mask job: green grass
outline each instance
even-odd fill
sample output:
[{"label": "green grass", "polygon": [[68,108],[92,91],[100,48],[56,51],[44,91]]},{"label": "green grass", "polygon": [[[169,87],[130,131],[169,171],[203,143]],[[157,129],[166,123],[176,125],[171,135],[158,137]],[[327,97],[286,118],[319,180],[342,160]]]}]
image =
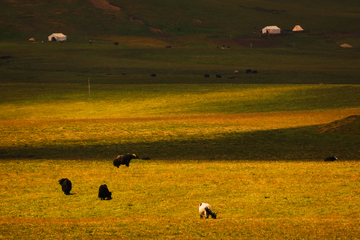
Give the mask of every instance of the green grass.
[{"label": "green grass", "polygon": [[[358,21],[358,14],[360,7],[358,1],[350,0],[340,2],[320,0],[315,3],[310,0],[303,0],[299,2],[290,2],[279,0],[264,1],[254,0],[246,0],[238,1],[234,0],[222,1],[216,0],[211,2],[203,0],[192,1],[176,0],[171,2],[162,0],[147,1],[141,0],[111,0],[110,3],[120,7],[122,11],[110,11],[94,7],[89,1],[54,1],[50,3],[44,0],[32,2],[22,0],[15,2],[4,1],[0,4],[0,21],[3,23],[1,27],[0,40],[25,41],[34,36],[38,41],[45,40],[48,35],[55,31],[67,34],[70,41],[88,41],[88,39],[110,39],[117,36],[152,36],[156,38],[161,38],[171,43],[179,42],[182,36],[204,34],[219,37],[223,39],[233,37],[253,37],[259,35],[258,31],[268,25],[278,25],[283,31],[290,30],[299,23],[306,31],[312,33],[356,33],[359,26]],[[167,36],[159,36],[150,30],[149,27],[160,28]],[[143,24],[128,19],[131,17],[141,20]]]},{"label": "green grass", "polygon": [[331,122],[352,115],[359,115],[359,85],[176,85],[172,84],[150,85],[128,85],[94,84],[91,98],[88,98],[87,85],[69,84],[3,84],[1,90],[1,108],[0,137],[1,146],[0,158],[5,159],[30,158],[53,159],[110,159],[122,152],[134,152],[143,157],[149,157],[157,159],[199,159],[207,160],[211,159],[286,160],[300,160],[307,159],[320,160],[329,155],[335,154],[344,159],[359,159],[359,139],[357,134],[341,133],[320,133],[315,130],[317,125]]},{"label": "green grass", "polygon": [[[0,43],[2,50],[2,56],[10,56],[10,59],[0,60],[2,74],[0,78],[1,83],[86,83],[89,77],[92,83],[141,84],[210,83],[232,83],[236,84],[247,83],[288,83],[359,84],[359,61],[357,49],[340,49],[336,44],[329,49],[300,48],[252,49],[237,48],[226,50],[222,50],[215,47],[197,48],[179,48],[167,49],[163,47],[129,47],[104,44],[46,43],[34,43],[20,44]],[[245,74],[245,69],[258,70],[258,74]],[[212,78],[203,78],[204,74],[210,74]],[[159,75],[153,79],[149,76],[154,73]],[[216,73],[222,75],[221,79],[215,78]],[[234,70],[238,70],[239,74],[234,76]]]},{"label": "green grass", "polygon": [[[128,169],[124,166],[115,168],[110,161],[23,160],[0,161],[2,183],[0,221],[1,236],[10,239],[17,239],[25,236],[29,239],[65,238],[69,239],[102,238],[189,238],[194,239],[206,237],[212,239],[254,238],[279,239],[356,239],[360,237],[357,227],[360,212],[359,203],[359,162],[345,161],[331,163],[319,162],[298,162],[200,161],[183,161],[179,162],[134,160]],[[218,219],[199,220],[198,204],[202,202],[208,202],[218,214]],[[105,183],[113,193],[113,199],[109,201],[102,201],[97,198],[98,187]],[[64,195],[57,181],[65,176],[73,182],[72,196]]]},{"label": "green grass", "polygon": [[[259,1],[177,1],[109,1],[123,9],[119,12],[108,12],[94,7],[89,1],[70,1],[4,1],[0,3],[0,163],[1,172],[0,238],[15,239],[93,239],[104,238],[143,239],[182,238],[239,239],[358,239],[359,205],[359,137],[356,123],[339,128],[334,132],[320,132],[318,126],[359,114],[359,75],[358,1],[304,1],[291,3],[281,0]],[[150,157],[151,161],[137,160],[132,162],[130,168],[111,166],[114,156],[128,152],[135,153],[142,157]],[[219,214],[217,220],[199,220],[198,207],[199,202],[209,202]],[[281,26],[284,34],[279,36],[261,37],[257,31],[265,25]],[[73,195],[63,195],[57,182],[62,176],[73,180]],[[114,196],[112,201],[100,201],[97,197],[98,187],[105,182]],[[55,30],[69,35],[67,43],[48,43],[46,37]],[[292,27],[299,23],[307,32],[296,34],[283,31]],[[150,31],[150,25],[170,35],[160,36]],[[340,161],[323,163],[324,157],[336,155]],[[257,70],[259,74],[244,74],[247,68]],[[352,49],[339,48],[342,43],[354,45]],[[232,47],[226,51],[216,47],[224,44]],[[130,21],[129,17],[142,20],[144,24]],[[91,97],[88,96],[88,79],[91,83]],[[34,43],[27,42],[30,37],[37,39]],[[204,74],[210,74],[212,78],[203,78]],[[215,78],[215,74],[221,74],[223,78]],[[149,77],[156,72],[157,78]]]},{"label": "green grass", "polygon": [[241,85],[237,84],[195,85],[174,85],[170,84],[150,85],[95,84],[91,85],[91,93],[89,98],[87,84],[2,84],[0,101],[2,109],[0,119],[60,119],[130,117],[139,116],[199,114],[263,112],[344,109],[359,108],[359,85]]}]

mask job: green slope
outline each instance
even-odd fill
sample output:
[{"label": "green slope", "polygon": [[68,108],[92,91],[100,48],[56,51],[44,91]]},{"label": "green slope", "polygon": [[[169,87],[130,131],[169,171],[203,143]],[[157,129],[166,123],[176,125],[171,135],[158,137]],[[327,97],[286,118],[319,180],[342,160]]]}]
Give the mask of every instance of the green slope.
[{"label": "green slope", "polygon": [[[46,40],[46,36],[53,32],[62,32],[70,36],[70,40],[82,40],[90,38],[106,38],[110,36],[154,36],[163,35],[168,38],[191,34],[206,34],[222,38],[235,37],[250,37],[259,36],[258,31],[266,25],[276,25],[285,30],[291,30],[296,24],[300,24],[305,30],[311,33],[357,33],[360,26],[360,2],[356,0],[337,1],[333,0],[321,0],[317,1],[309,0],[296,1],[274,0],[261,1],[257,0],[229,0],[225,1],[217,0],[197,0],[193,1],[185,0],[175,0],[171,1],[159,0],[120,0],[100,1],[94,6],[91,1],[79,0],[56,0],[52,1],[42,0],[33,1],[25,0],[0,1],[0,40],[4,41],[11,40],[26,40],[32,37],[41,40]],[[153,32],[154,28],[161,30],[164,34]],[[107,3],[118,8],[105,7]]]}]

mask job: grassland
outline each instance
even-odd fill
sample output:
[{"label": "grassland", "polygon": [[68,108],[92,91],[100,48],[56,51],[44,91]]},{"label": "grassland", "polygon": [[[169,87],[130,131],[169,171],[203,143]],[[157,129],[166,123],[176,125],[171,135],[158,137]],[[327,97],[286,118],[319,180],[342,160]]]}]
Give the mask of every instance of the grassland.
[{"label": "grassland", "polygon": [[[147,238],[158,239],[176,238],[199,239],[203,238],[220,239],[358,239],[360,235],[358,230],[360,193],[359,188],[359,162],[351,161],[344,161],[329,163],[322,162],[250,161],[133,161],[128,169],[124,166],[118,169],[112,166],[111,161],[26,160],[0,161],[1,173],[1,200],[0,237],[7,239],[40,239],[96,239],[100,238],[113,239],[143,239]],[[199,220],[198,207],[199,202],[209,202],[218,214],[218,219]],[[63,194],[57,181],[63,177],[69,177],[73,183],[72,195],[67,196]],[[109,201],[102,201],[97,198],[98,187],[103,183],[107,184],[114,197]]]},{"label": "grassland", "polygon": [[[360,115],[358,12],[359,1],[304,1],[293,3],[278,0],[264,1],[174,1],[110,1],[122,11],[108,11],[94,6],[86,1],[6,1],[0,2],[0,129],[0,197],[0,239],[146,239],[180,238],[197,239],[359,239],[359,145],[359,120],[350,123],[340,120],[352,115]],[[284,31],[280,36],[262,37],[257,30],[271,23],[285,30],[299,23],[307,32],[296,34]],[[127,151],[152,160],[134,160],[129,168],[112,166],[113,157]],[[199,220],[198,207],[199,202],[209,202],[218,213],[218,220]],[[55,29],[68,35],[67,43],[40,43]],[[98,187],[105,182],[113,193],[113,200],[101,202],[97,197]],[[63,194],[57,181],[65,176],[73,181],[73,194],[69,196]],[[327,164],[322,159],[335,154],[340,160]],[[355,47],[348,49],[338,47],[344,42]],[[161,29],[165,34],[155,34],[150,27]],[[245,74],[246,69],[258,70],[258,74]],[[31,37],[35,37],[36,42],[26,42]],[[223,44],[231,48],[222,51]],[[89,96],[88,80],[92,88]]]},{"label": "grassland", "polygon": [[109,159],[121,152],[135,152],[141,156],[159,159],[233,159],[262,160],[266,159],[291,160],[299,159],[318,160],[329,154],[340,155],[343,159],[358,160],[358,151],[359,139],[357,134],[341,133],[319,133],[316,129],[317,125],[328,123],[352,115],[359,115],[359,85],[183,85],[115,85],[109,84],[93,85],[93,95],[89,99],[85,86],[73,84],[3,84],[2,95],[6,100],[2,102],[1,125],[1,158],[7,158],[82,159]]},{"label": "grassland", "polygon": [[[92,38],[104,41],[119,40],[121,36],[140,36],[158,39],[174,44],[182,44],[211,42],[215,39],[233,39],[247,37],[259,37],[258,31],[268,25],[277,25],[285,32],[292,29],[295,25],[300,24],[310,34],[323,34],[327,36],[322,41],[332,42],[334,37],[338,34],[357,34],[359,27],[359,2],[355,0],[338,1],[332,0],[321,0],[317,1],[305,0],[290,3],[282,0],[269,0],[265,1],[255,0],[229,0],[225,2],[218,0],[211,1],[201,0],[192,1],[184,0],[165,1],[161,0],[148,1],[140,0],[110,0],[109,3],[118,7],[118,10],[96,7],[89,1],[76,0],[68,1],[55,1],[49,2],[45,0],[31,1],[20,0],[16,1],[2,1],[0,7],[0,41],[16,41],[27,40],[32,37],[38,41],[47,40],[47,36],[55,31],[65,33],[71,41],[87,41]],[[159,29],[165,34],[158,34],[152,31],[150,27]],[[352,36],[350,44],[359,42],[358,37]]]}]

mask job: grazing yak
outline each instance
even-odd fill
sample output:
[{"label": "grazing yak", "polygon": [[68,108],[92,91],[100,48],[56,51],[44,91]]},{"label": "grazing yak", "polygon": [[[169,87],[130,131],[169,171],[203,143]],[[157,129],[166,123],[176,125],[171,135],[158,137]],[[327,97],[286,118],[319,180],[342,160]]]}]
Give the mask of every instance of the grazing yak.
[{"label": "grazing yak", "polygon": [[332,157],[328,157],[325,159],[323,160],[326,161],[333,161],[338,160],[337,157],[333,156]]},{"label": "grazing yak", "polygon": [[70,195],[70,192],[72,188],[72,184],[70,180],[66,178],[63,178],[58,181],[61,186],[62,186],[62,190],[66,195]]},{"label": "grazing yak", "polygon": [[120,165],[127,165],[125,166],[129,167],[129,162],[130,164],[131,159],[139,159],[139,157],[135,154],[128,154],[130,153],[123,155],[119,155],[115,158],[113,162],[114,166],[118,167],[118,169]]},{"label": "grazing yak", "polygon": [[252,73],[252,70],[250,69],[248,69],[244,72],[247,73]]},{"label": "grazing yak", "polygon": [[210,75],[209,74],[205,74],[204,77],[205,78],[210,78]]},{"label": "grazing yak", "polygon": [[108,188],[106,184],[102,185],[99,188],[99,190],[98,197],[102,199],[100,200],[110,200],[113,198],[111,197],[112,193],[108,190]]},{"label": "grazing yak", "polygon": [[213,219],[216,219],[217,216],[218,215],[211,210],[211,206],[207,203],[201,203],[200,202],[199,207],[200,218],[204,218],[202,217],[205,216],[205,218],[209,218],[210,215]]}]

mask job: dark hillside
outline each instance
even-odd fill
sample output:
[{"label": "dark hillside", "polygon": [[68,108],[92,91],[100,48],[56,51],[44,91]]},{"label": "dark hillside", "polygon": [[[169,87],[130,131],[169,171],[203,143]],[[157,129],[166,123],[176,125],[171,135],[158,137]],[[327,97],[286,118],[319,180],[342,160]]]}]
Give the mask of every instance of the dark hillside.
[{"label": "dark hillside", "polygon": [[205,35],[209,41],[218,38],[260,37],[259,30],[268,25],[277,25],[285,32],[292,29],[296,24],[300,24],[308,33],[315,34],[357,34],[360,24],[360,2],[355,0],[336,1],[332,0],[321,0],[317,1],[307,0],[298,1],[270,0],[265,1],[255,0],[229,0],[225,1],[217,0],[212,1],[202,0],[175,0],[171,1],[159,0],[86,0],[56,0],[52,1],[44,0],[31,1],[27,0],[6,0],[0,2],[0,41],[7,41],[11,40],[22,41],[33,37],[38,41],[47,40],[46,37],[53,32],[62,32],[68,35],[70,41],[81,41],[91,39],[111,39],[115,36],[150,36],[164,38],[168,40],[175,39],[179,36],[199,34]]},{"label": "dark hillside", "polygon": [[317,128],[317,131],[321,133],[332,132],[342,133],[355,134],[360,135],[360,115],[353,115],[346,118],[335,121],[328,124],[325,124]]}]

